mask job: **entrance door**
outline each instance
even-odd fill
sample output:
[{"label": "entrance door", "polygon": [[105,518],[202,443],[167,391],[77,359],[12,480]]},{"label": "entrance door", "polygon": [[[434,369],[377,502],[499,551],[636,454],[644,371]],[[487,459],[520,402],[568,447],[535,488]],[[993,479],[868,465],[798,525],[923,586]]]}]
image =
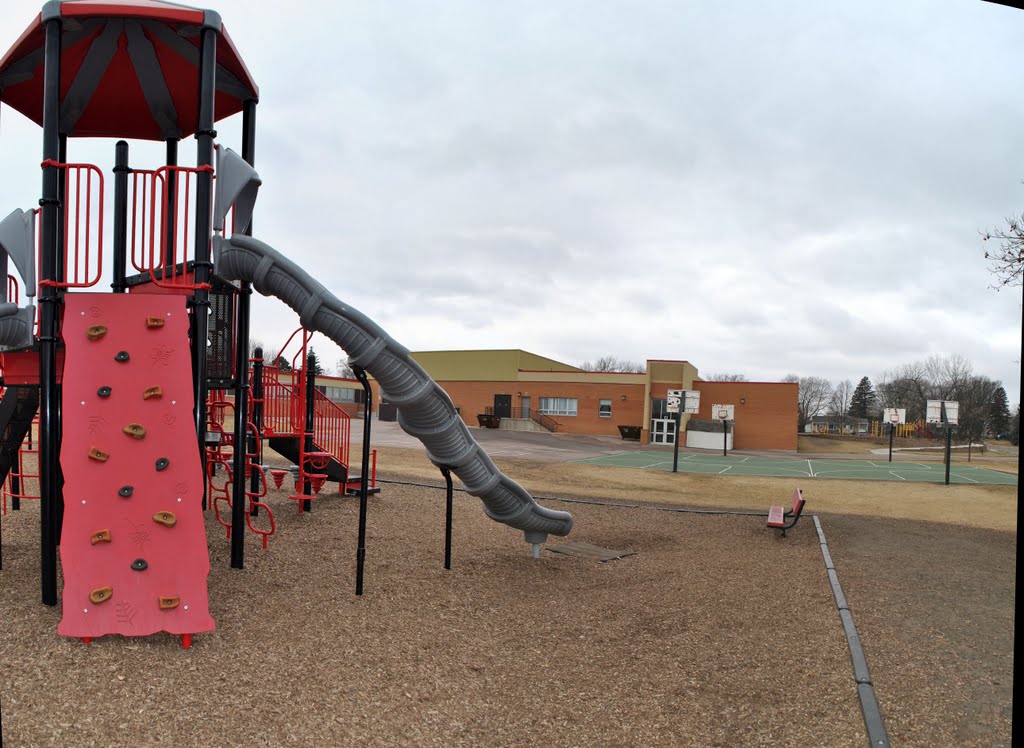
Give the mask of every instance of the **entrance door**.
[{"label": "entrance door", "polygon": [[493,410],[495,416],[505,418],[511,418],[512,396],[507,394],[503,395],[496,394],[494,397],[494,405]]},{"label": "entrance door", "polygon": [[651,443],[656,444],[675,444],[675,433],[676,426],[675,419],[662,419],[654,418],[651,422]]},{"label": "entrance door", "polygon": [[530,418],[531,398],[528,396],[522,396],[521,398],[520,417],[525,419]]}]

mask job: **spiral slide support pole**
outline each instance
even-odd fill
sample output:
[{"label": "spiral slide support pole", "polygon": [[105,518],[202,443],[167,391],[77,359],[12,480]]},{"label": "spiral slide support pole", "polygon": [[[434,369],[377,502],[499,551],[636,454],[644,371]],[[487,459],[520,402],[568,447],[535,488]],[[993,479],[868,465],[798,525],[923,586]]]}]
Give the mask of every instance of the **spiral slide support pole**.
[{"label": "spiral slide support pole", "polygon": [[572,514],[541,507],[524,488],[498,470],[458,415],[448,395],[396,341],[363,313],[341,301],[299,266],[268,245],[251,237],[235,234],[228,238],[214,238],[215,272],[224,279],[250,281],[259,293],[277,297],[299,314],[302,327],[323,333],[348,353],[350,362],[373,374],[388,401],[398,406],[398,421],[403,430],[422,441],[430,459],[437,467],[449,467],[463,482],[468,493],[482,499],[486,516],[524,532],[525,540],[534,546],[534,556],[548,534],[566,536],[572,528]]}]

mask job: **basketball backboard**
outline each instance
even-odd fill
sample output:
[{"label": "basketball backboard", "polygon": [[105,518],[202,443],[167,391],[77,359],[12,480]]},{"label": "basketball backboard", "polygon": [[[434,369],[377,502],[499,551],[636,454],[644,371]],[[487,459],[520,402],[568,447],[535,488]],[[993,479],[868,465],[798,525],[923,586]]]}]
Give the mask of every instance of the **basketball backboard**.
[{"label": "basketball backboard", "polygon": [[926,419],[929,423],[942,423],[942,406],[945,405],[945,411],[946,419],[949,425],[958,425],[958,409],[959,405],[957,401],[928,400]]},{"label": "basketball backboard", "polygon": [[906,421],[906,409],[902,408],[885,408],[883,411],[883,416],[882,420],[887,423],[894,424],[904,424]]},{"label": "basketball backboard", "polygon": [[730,404],[713,404],[711,407],[711,415],[713,419],[720,420],[734,420],[734,405]]}]

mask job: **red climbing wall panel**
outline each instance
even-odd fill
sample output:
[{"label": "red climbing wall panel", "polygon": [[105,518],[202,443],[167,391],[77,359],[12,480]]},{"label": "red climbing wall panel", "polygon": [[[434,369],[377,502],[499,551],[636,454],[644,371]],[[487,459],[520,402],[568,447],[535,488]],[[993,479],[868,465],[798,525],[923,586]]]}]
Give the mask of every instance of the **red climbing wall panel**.
[{"label": "red climbing wall panel", "polygon": [[63,437],[60,459],[65,479],[65,510],[60,551],[64,579],[63,614],[57,633],[74,637],[96,637],[112,633],[136,637],[162,631],[174,634],[192,634],[215,629],[208,607],[207,578],[210,567],[201,503],[203,478],[192,410],[194,402],[185,298],[178,295],[67,294],[63,330],[66,352],[62,407]]}]

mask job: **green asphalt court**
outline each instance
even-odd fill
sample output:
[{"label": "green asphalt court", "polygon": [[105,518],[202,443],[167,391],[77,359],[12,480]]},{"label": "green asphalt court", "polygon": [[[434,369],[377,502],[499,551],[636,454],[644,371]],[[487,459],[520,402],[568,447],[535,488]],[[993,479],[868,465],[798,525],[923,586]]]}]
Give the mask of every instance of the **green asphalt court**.
[{"label": "green asphalt court", "polygon": [[[945,479],[945,464],[940,462],[924,463],[898,462],[891,463],[875,460],[769,458],[740,455],[720,455],[680,453],[678,464],[678,472],[730,475],[926,482],[944,483]],[[673,466],[673,454],[662,451],[633,451],[575,461],[580,463],[643,469],[671,471]],[[950,483],[965,484],[1016,485],[1018,476],[967,464],[952,463],[950,470]]]}]

